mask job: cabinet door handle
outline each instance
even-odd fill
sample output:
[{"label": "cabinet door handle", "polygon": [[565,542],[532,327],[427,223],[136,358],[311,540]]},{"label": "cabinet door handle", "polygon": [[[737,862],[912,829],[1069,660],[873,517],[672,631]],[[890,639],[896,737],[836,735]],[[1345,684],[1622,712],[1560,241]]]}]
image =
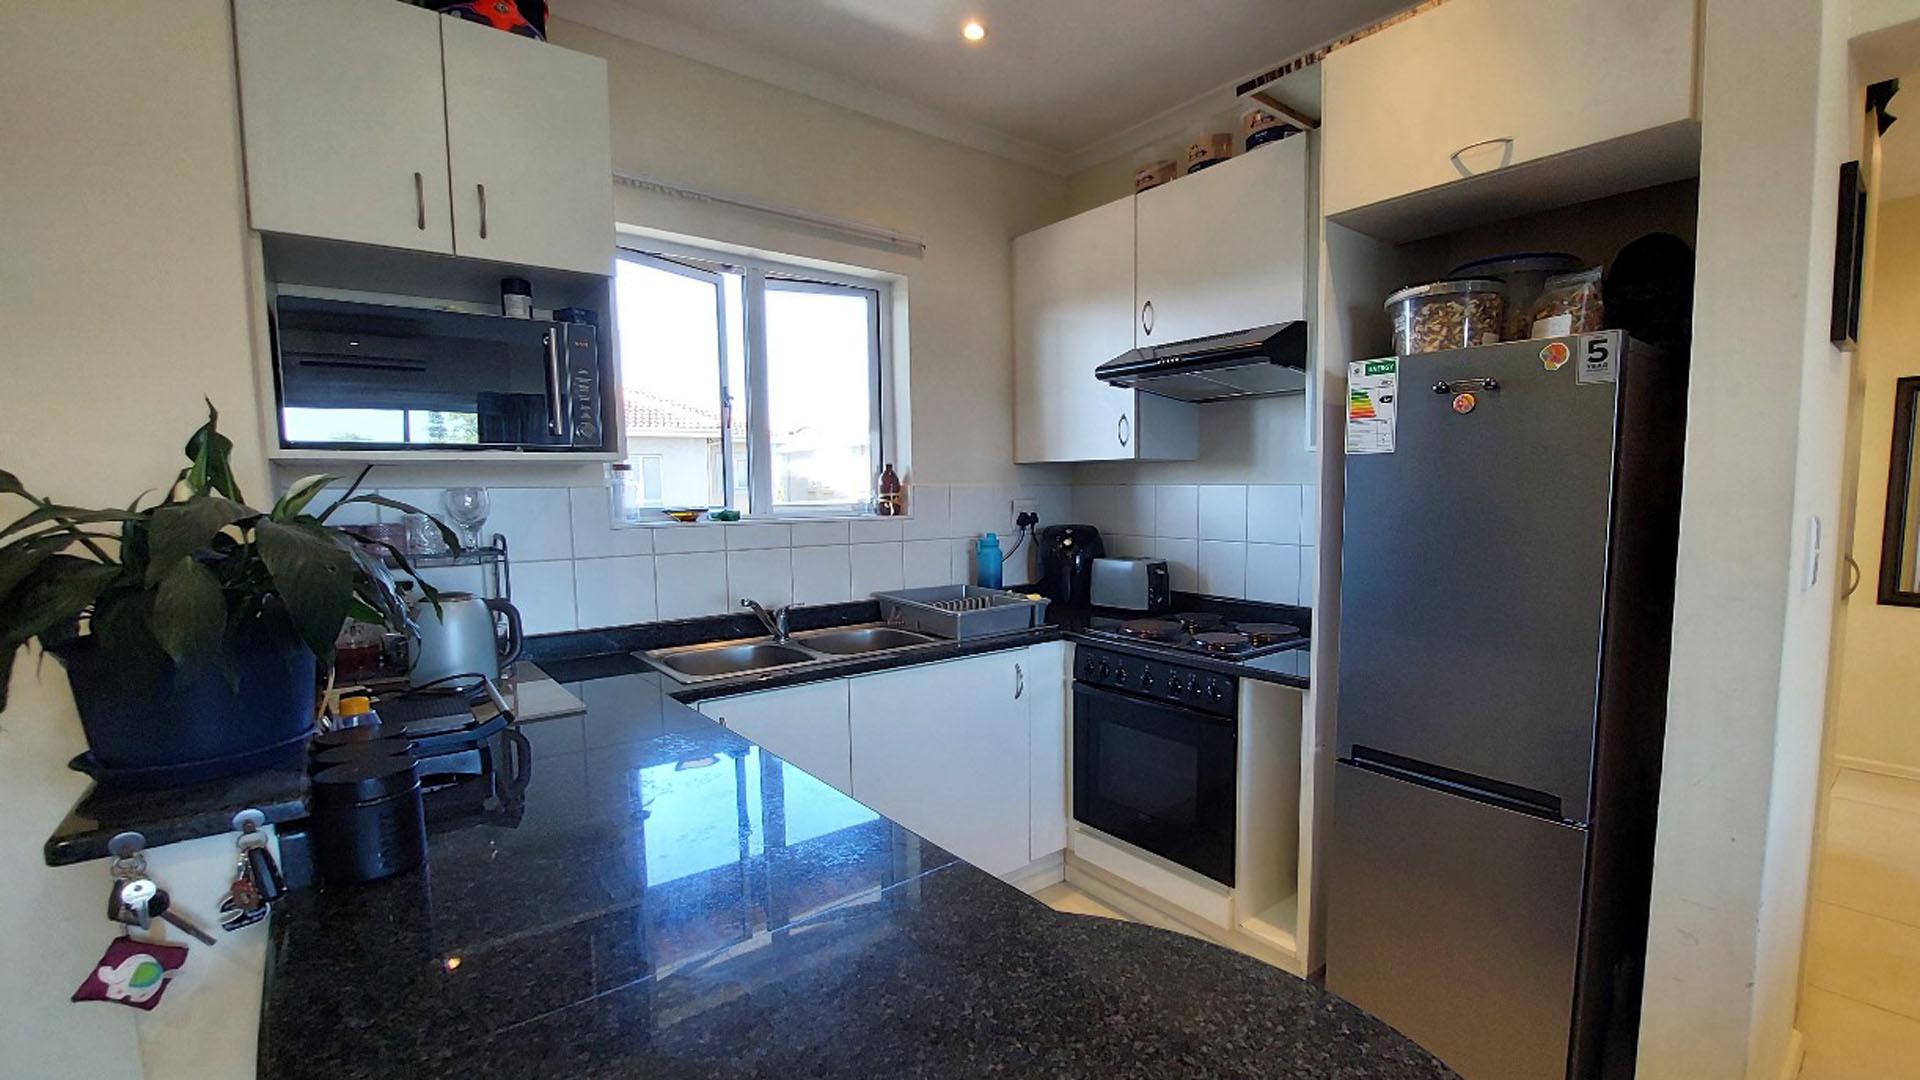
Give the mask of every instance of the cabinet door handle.
[{"label": "cabinet door handle", "polygon": [[485,240],[488,236],[488,220],[486,190],[483,183],[476,184],[479,214],[479,238]]},{"label": "cabinet door handle", "polygon": [[1492,138],[1468,144],[1450,154],[1450,161],[1458,172],[1464,177],[1477,175],[1461,161],[1461,156],[1472,149],[1499,144],[1505,144],[1502,159],[1496,168],[1503,168],[1511,164],[1515,138],[1509,136]]},{"label": "cabinet door handle", "polygon": [[1017,700],[1023,696],[1025,683],[1024,680],[1024,673],[1022,665],[1016,663],[1015,667],[1016,683],[1014,698]]},{"label": "cabinet door handle", "polygon": [[426,215],[424,203],[424,190],[423,173],[416,171],[413,175],[416,196],[417,216],[417,228],[423,232],[426,228]]},{"label": "cabinet door handle", "polygon": [[1155,312],[1152,300],[1143,303],[1141,310],[1141,324],[1144,333],[1150,336],[1152,334],[1155,322]]},{"label": "cabinet door handle", "polygon": [[1124,447],[1128,445],[1130,440],[1130,418],[1124,414],[1119,417],[1117,424],[1117,436],[1119,444]]},{"label": "cabinet door handle", "polygon": [[561,345],[561,331],[558,325],[549,330],[545,336],[547,359],[547,376],[548,424],[549,434],[556,436],[568,436],[566,401],[565,395],[569,382],[562,370]]}]

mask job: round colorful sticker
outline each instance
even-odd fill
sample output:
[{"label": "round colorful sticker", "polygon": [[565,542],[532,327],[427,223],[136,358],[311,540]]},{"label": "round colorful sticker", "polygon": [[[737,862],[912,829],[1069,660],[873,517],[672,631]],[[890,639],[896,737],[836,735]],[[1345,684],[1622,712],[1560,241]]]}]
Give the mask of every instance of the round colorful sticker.
[{"label": "round colorful sticker", "polygon": [[1549,371],[1557,371],[1567,363],[1571,356],[1571,350],[1564,341],[1552,341],[1542,348],[1539,355],[1544,368]]},{"label": "round colorful sticker", "polygon": [[1477,404],[1477,399],[1473,393],[1460,393],[1453,399],[1452,408],[1458,414],[1464,415],[1473,411]]}]

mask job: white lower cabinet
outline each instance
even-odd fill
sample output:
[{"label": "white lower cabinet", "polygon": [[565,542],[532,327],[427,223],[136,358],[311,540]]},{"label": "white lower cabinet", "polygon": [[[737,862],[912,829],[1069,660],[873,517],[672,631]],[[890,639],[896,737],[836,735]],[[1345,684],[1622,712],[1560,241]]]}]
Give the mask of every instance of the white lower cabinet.
[{"label": "white lower cabinet", "polygon": [[853,749],[853,795],[864,803],[986,872],[999,875],[1022,869],[1029,860],[1029,689],[1033,682],[1025,649],[894,670],[851,680],[849,699]]},{"label": "white lower cabinet", "polygon": [[1027,671],[1029,778],[1029,860],[1037,860],[1066,850],[1070,812],[1068,797],[1069,748],[1071,733],[1071,646],[1063,641],[1027,648],[1030,665]]},{"label": "white lower cabinet", "polygon": [[843,793],[853,794],[850,761],[848,680],[841,679],[703,702],[696,705],[700,712]]}]

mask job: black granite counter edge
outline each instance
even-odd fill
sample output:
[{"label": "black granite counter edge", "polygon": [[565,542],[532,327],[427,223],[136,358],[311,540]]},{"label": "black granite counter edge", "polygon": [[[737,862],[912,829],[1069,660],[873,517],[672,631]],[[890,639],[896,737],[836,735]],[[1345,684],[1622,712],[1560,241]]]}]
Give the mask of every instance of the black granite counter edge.
[{"label": "black granite counter edge", "polygon": [[309,790],[303,755],[293,767],[270,770],[184,788],[147,791],[102,789],[98,784],[91,786],[43,845],[43,857],[48,866],[60,867],[109,857],[108,841],[122,831],[141,832],[148,848],[232,832],[232,819],[240,809],[259,809],[271,825],[308,817],[307,798]]}]

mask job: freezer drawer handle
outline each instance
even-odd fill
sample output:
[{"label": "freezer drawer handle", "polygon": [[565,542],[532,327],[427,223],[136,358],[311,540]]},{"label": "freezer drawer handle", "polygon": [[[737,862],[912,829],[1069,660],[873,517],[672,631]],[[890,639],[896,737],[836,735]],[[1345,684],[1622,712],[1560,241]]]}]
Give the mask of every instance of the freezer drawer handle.
[{"label": "freezer drawer handle", "polygon": [[1355,743],[1348,759],[1351,765],[1380,775],[1553,821],[1564,821],[1562,799],[1551,794],[1436,765],[1416,761]]},{"label": "freezer drawer handle", "polygon": [[1437,381],[1431,388],[1436,395],[1452,395],[1476,390],[1489,392],[1500,390],[1499,380],[1490,377]]}]

